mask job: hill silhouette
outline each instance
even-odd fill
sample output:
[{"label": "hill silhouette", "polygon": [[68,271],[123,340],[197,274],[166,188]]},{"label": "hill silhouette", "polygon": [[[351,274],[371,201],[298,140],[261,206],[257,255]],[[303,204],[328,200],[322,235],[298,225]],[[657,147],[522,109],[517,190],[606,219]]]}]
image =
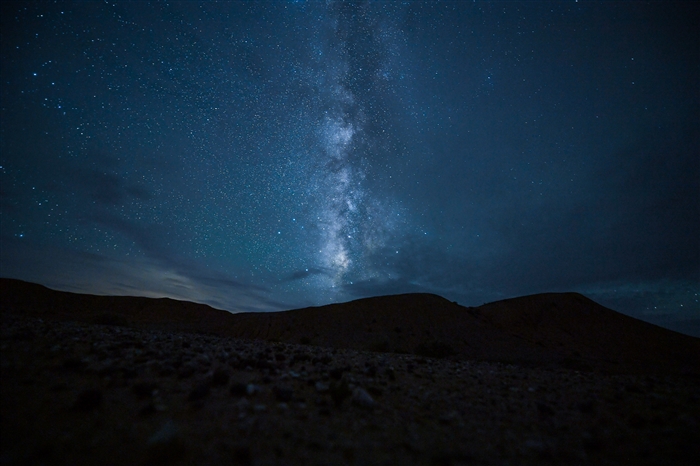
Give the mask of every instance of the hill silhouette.
[{"label": "hill silhouette", "polygon": [[344,303],[279,312],[233,314],[204,305],[165,298],[98,296],[55,291],[39,285],[11,279],[0,279],[0,309],[2,313],[12,313],[47,319],[72,320],[96,324],[117,325],[176,332],[206,333],[231,337],[383,352],[408,353],[431,357],[493,361],[529,365],[553,366],[581,370],[601,370],[610,372],[691,374],[700,375],[700,339],[677,333],[633,318],[604,307],[578,293],[546,293],[505,300],[474,307],[464,307],[433,294],[408,294],[367,298]]}]

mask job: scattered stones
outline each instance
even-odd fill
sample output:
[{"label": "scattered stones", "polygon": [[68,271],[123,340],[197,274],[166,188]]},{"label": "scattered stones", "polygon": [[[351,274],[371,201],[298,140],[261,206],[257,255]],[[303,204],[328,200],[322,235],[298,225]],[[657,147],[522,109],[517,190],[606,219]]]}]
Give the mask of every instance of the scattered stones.
[{"label": "scattered stones", "polygon": [[[662,463],[665,456],[680,464],[697,464],[691,453],[700,420],[700,394],[694,381],[680,378],[653,378],[544,369],[497,363],[436,360],[411,356],[304,347],[302,352],[293,345],[144,331],[132,328],[106,329],[71,323],[51,323],[36,331],[31,345],[6,338],[2,339],[2,389],[19,403],[43,402],[29,407],[40,414],[37,419],[53,418],[51,425],[24,419],[35,431],[18,431],[9,442],[11,463],[75,464],[66,458],[26,452],[38,445],[85,459],[84,464],[96,464],[98,451],[119,464],[405,464],[593,464]],[[8,420],[3,420],[3,436],[12,435]],[[12,335],[12,325],[3,323],[0,333]],[[133,444],[115,439],[126,432]],[[12,404],[5,399],[2,412],[11,412]],[[80,413],[66,415],[66,406]],[[58,404],[45,401],[66,400]]]}]

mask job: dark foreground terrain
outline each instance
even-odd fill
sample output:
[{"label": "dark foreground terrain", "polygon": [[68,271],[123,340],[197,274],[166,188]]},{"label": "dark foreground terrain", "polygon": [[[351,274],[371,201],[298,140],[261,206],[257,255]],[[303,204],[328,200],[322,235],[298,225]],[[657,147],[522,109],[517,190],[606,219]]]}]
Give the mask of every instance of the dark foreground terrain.
[{"label": "dark foreground terrain", "polygon": [[[231,336],[165,330],[123,321],[111,311],[102,323],[88,323],[61,313],[71,306],[43,308],[43,317],[20,311],[17,297],[2,306],[0,340],[0,464],[239,464],[243,465],[322,464],[403,464],[450,465],[473,464],[651,464],[688,465],[700,463],[700,379],[686,364],[664,372],[653,366],[646,374],[636,362],[629,371],[595,367],[595,359],[583,353],[583,342],[576,351],[589,366],[577,368],[558,363],[558,356],[541,364],[519,364],[460,358],[457,350],[432,357],[239,338]],[[542,324],[528,334],[525,323],[520,325],[524,340],[557,342],[559,335],[535,336]],[[513,326],[500,316],[501,329]],[[399,333],[390,327],[385,334]]]}]

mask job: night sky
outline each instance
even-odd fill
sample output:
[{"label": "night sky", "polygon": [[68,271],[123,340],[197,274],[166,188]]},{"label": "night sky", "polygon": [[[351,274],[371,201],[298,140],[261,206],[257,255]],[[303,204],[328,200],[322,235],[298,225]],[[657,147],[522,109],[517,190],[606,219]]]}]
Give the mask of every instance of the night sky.
[{"label": "night sky", "polygon": [[1,2],[0,276],[37,282],[58,289],[90,293],[162,296],[201,302],[232,311],[272,311],[403,292],[433,292],[465,306],[547,291],[576,291],[626,314],[700,337],[700,2],[582,1],[546,2],[281,2]]}]

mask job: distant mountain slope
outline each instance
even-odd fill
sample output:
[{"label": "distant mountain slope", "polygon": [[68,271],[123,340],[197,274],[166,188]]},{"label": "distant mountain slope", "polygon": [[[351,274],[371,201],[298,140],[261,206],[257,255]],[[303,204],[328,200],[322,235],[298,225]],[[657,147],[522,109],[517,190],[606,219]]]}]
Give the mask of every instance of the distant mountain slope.
[{"label": "distant mountain slope", "polygon": [[0,278],[0,312],[18,313],[29,316],[49,319],[72,320],[89,323],[126,325],[174,331],[223,334],[220,330],[233,324],[233,315],[229,312],[212,308],[206,305],[164,298],[154,298],[119,296],[103,296],[56,291],[37,284],[12,279]]},{"label": "distant mountain slope", "polygon": [[436,295],[426,294],[405,294],[361,299],[349,302],[269,314],[247,313],[235,315],[238,320],[234,332],[239,337],[253,337],[297,343],[303,341],[318,345],[367,350],[431,354],[446,356],[452,353],[456,356],[477,359],[521,360],[530,359],[544,360],[549,358],[546,353],[497,329],[485,319],[477,308],[465,308]]},{"label": "distant mountain slope", "polygon": [[368,298],[345,303],[280,312],[233,314],[204,305],[168,299],[93,296],[54,291],[39,285],[8,279],[0,279],[0,311],[53,319],[70,319],[93,323],[126,325],[171,331],[199,332],[243,338],[375,351],[421,354],[425,356],[497,361],[525,364],[562,366],[574,369],[593,369],[617,372],[658,373],[692,373],[700,375],[700,340],[652,325],[610,310],[577,293],[551,293],[520,297],[469,309],[432,294],[409,294]]},{"label": "distant mountain slope", "polygon": [[479,308],[490,323],[500,330],[519,337],[551,353],[555,353],[569,360],[590,360],[612,370],[628,365],[636,366],[638,370],[644,371],[646,367],[676,371],[700,373],[700,339],[675,332],[622,314],[598,304],[578,293],[546,293],[510,299],[483,305]]}]

